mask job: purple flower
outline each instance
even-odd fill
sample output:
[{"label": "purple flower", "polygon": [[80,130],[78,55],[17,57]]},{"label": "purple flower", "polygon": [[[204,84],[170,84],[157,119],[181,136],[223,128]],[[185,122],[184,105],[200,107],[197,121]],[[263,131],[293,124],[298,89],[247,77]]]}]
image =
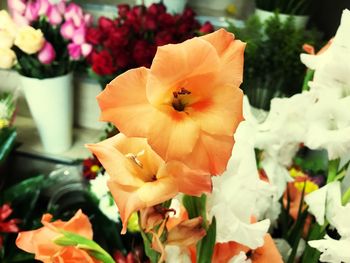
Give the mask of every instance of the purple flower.
[{"label": "purple flower", "polygon": [[54,61],[56,57],[56,53],[51,43],[50,43],[46,41],[43,47],[39,52],[38,57],[39,61],[43,64],[51,64],[53,60]]}]

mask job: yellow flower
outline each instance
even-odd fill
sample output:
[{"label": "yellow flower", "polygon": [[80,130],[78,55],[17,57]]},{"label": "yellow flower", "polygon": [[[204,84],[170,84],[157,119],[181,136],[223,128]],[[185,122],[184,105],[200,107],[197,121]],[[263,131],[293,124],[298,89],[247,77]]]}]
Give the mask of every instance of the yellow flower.
[{"label": "yellow flower", "polygon": [[0,69],[8,69],[12,68],[14,64],[15,64],[17,60],[16,55],[13,50],[12,50],[9,48],[1,48],[0,46]]},{"label": "yellow flower", "polygon": [[3,128],[7,127],[9,125],[9,121],[6,119],[0,119],[0,130]]},{"label": "yellow flower", "polygon": [[18,34],[15,40],[15,45],[19,47],[22,51],[28,54],[34,54],[38,52],[43,46],[45,41],[42,31],[39,29],[35,29],[29,26],[25,26],[20,29]]},{"label": "yellow flower", "polygon": [[[298,191],[302,192],[304,188],[305,187],[305,191],[304,189],[305,194],[308,194],[318,189],[319,189],[318,185],[312,181],[308,180],[304,182],[295,182],[294,185],[298,190]],[[305,183],[305,186],[304,185]]]},{"label": "yellow flower", "polygon": [[0,48],[11,48],[13,45],[14,39],[12,35],[6,30],[4,30],[0,29]]}]

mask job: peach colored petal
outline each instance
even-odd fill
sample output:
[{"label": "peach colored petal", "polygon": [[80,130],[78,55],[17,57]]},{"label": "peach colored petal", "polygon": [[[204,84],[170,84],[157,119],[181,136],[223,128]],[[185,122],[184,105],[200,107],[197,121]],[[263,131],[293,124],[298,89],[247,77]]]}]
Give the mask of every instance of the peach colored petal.
[{"label": "peach colored petal", "polygon": [[264,245],[254,251],[251,258],[253,263],[271,263],[269,262],[278,263],[283,263],[282,257],[281,256],[272,238],[269,234],[267,234],[264,239]]},{"label": "peach colored petal", "polygon": [[242,83],[243,73],[243,67],[244,55],[245,43],[238,40],[234,40],[234,35],[230,33],[223,29],[219,29],[219,30],[201,37],[204,40],[208,41],[216,50],[220,58],[220,64],[221,74],[223,74],[222,79],[228,82],[231,82],[238,87]]},{"label": "peach colored petal", "polygon": [[149,182],[144,184],[141,188],[139,188],[137,192],[141,200],[144,201],[147,207],[156,205],[166,201],[170,199],[175,196],[179,192],[178,189],[176,182],[174,178],[170,176],[164,176],[159,178],[157,174],[157,178],[158,179],[153,182]]},{"label": "peach colored petal", "polygon": [[190,219],[182,222],[169,231],[166,242],[167,245],[175,245],[185,247],[193,246],[194,245],[206,235],[206,231],[202,228],[202,224],[203,220],[201,217],[195,217],[197,218]]},{"label": "peach colored petal", "polygon": [[199,128],[197,124],[189,117],[183,112],[177,112],[172,109],[168,109],[167,112],[158,111],[157,114],[154,114],[154,118],[150,125],[153,127],[158,127],[149,134],[148,141],[151,146],[159,155],[163,157],[165,161],[172,160],[177,160],[182,159],[184,155],[187,155],[191,153],[196,142],[199,136]]},{"label": "peach colored petal", "polygon": [[137,136],[145,136],[149,127],[143,124],[143,122],[151,120],[151,116],[154,109],[152,108],[147,99],[145,89],[148,76],[148,69],[144,68],[136,68],[128,71],[115,78],[112,82],[108,84],[105,90],[99,94],[97,98],[101,109],[101,120],[111,122],[118,127],[119,130],[128,135]]},{"label": "peach colored petal", "polygon": [[[35,259],[45,262],[66,262],[68,263],[73,262],[99,262],[92,259],[87,253],[76,248],[74,254],[69,254],[64,256],[68,248],[59,246],[54,243],[55,239],[62,235],[58,229],[62,229],[73,232],[77,234],[85,236],[87,238],[92,239],[92,227],[89,222],[88,217],[79,210],[70,220],[66,222],[59,220],[50,223],[52,216],[48,214],[43,215],[42,222],[44,226],[36,230],[20,232],[16,240],[16,245],[21,249],[29,253],[35,253]],[[84,255],[79,257],[79,259],[75,259],[75,255]]]},{"label": "peach colored petal", "polygon": [[92,240],[93,236],[92,226],[88,218],[85,214],[83,214],[81,209],[80,208],[73,217],[67,222],[65,224],[63,228],[64,230],[78,234],[85,237],[86,238]]},{"label": "peach colored petal", "polygon": [[213,175],[218,175],[223,173],[226,169],[227,163],[231,155],[233,145],[234,141],[232,136],[223,136],[211,135],[207,133],[202,132],[193,150],[196,154],[192,154],[183,157],[185,158],[182,161],[186,162],[192,169],[198,169],[209,172]]},{"label": "peach colored petal", "polygon": [[242,251],[246,253],[250,250],[249,248],[238,243],[231,241],[233,242],[223,243],[217,243],[215,244],[213,256],[212,261],[214,263],[225,263],[229,262],[230,259],[237,255]]},{"label": "peach colored petal", "polygon": [[174,161],[167,163],[166,170],[167,168],[167,173],[172,175],[175,179],[177,183],[179,191],[188,195],[199,196],[204,193],[211,193],[212,189],[212,183],[210,174],[197,170],[193,170],[184,165],[180,162]]},{"label": "peach colored petal", "polygon": [[54,256],[53,262],[75,263],[85,262],[86,263],[92,263],[99,262],[91,257],[86,251],[72,247],[65,247],[61,252],[60,254],[55,257]]},{"label": "peach colored petal", "polygon": [[158,48],[150,69],[150,75],[147,84],[146,92],[148,100],[154,105],[158,105],[164,102],[164,98],[171,96],[173,89],[186,85],[186,78],[189,78],[193,76],[202,75],[214,72],[218,72],[219,58],[214,48],[208,42],[198,38],[193,38],[182,43],[174,45],[174,44],[165,45]]},{"label": "peach colored petal", "polygon": [[147,207],[145,203],[141,200],[136,191],[137,191],[138,187],[128,186],[123,186],[112,180],[110,180],[107,184],[113,197],[113,198],[117,205],[123,225],[121,233],[125,235],[127,227],[127,222],[130,216],[133,212],[141,209]]},{"label": "peach colored petal", "polygon": [[[242,105],[243,97],[243,93],[240,89],[232,88],[232,86],[222,86],[217,88],[219,91],[213,94],[211,97],[210,105],[208,105],[203,111],[201,103],[195,103],[189,106],[188,112],[192,119],[198,123],[202,130],[214,135],[216,134],[221,135],[233,136],[236,129],[241,120],[243,120]],[[228,120],[233,120],[229,122]]]},{"label": "peach colored petal", "polygon": [[[122,140],[126,137],[122,134],[119,134],[106,140],[100,142],[96,144],[90,144],[86,146],[99,160],[108,173],[115,182],[119,184],[128,186],[140,187],[143,183],[142,178],[136,176],[129,171],[136,169],[129,159],[128,159],[116,148],[120,142]],[[139,139],[146,141],[144,139]]]}]

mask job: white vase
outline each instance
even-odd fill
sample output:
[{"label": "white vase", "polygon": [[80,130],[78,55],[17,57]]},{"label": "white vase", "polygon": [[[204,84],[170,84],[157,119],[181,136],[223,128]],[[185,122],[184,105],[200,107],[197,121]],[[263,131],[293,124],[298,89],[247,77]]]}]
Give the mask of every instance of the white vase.
[{"label": "white vase", "polygon": [[46,152],[55,154],[64,152],[69,149],[72,144],[73,116],[73,90],[72,73],[59,77],[44,79],[29,78],[24,76],[20,76],[20,82],[32,115],[38,129],[42,143]]},{"label": "white vase", "polygon": [[[167,12],[175,14],[178,14],[183,12],[185,7],[187,3],[187,0],[163,0],[164,5],[166,6]],[[146,7],[147,7],[154,3],[158,3],[162,1],[160,0],[136,0],[137,4],[141,4],[144,3]]]},{"label": "white vase", "polygon": [[[297,29],[303,29],[306,27],[309,17],[309,16],[294,15],[286,14],[279,14],[279,17],[282,22],[284,22],[289,18],[292,16],[294,17],[294,22]],[[270,11],[267,11],[260,9],[257,8],[255,11],[255,15],[258,16],[261,22],[264,22],[271,17],[275,15],[275,13]]]}]

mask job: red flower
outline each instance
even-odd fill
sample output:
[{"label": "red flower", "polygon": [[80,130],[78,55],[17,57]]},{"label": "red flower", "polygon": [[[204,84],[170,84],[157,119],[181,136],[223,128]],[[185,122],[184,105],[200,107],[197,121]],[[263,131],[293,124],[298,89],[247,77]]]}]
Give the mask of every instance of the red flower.
[{"label": "red flower", "polygon": [[155,37],[155,41],[157,46],[162,46],[166,44],[172,43],[174,42],[173,35],[172,33],[166,30],[159,32]]},{"label": "red flower", "polygon": [[154,16],[158,16],[162,14],[166,13],[166,6],[165,8],[164,4],[160,3],[156,4],[158,3],[154,3],[148,7],[147,13]]},{"label": "red flower", "polygon": [[151,63],[156,51],[156,47],[152,45],[151,45],[144,40],[138,40],[135,44],[133,52],[133,57],[138,67],[139,66],[140,67],[141,66],[150,67]]},{"label": "red flower", "polygon": [[105,17],[100,17],[98,20],[98,24],[100,29],[105,32],[107,32],[111,30],[114,26],[114,24],[113,20],[110,19]]},{"label": "red flower", "polygon": [[214,30],[214,28],[212,24],[208,21],[206,21],[201,27],[199,30],[199,32],[204,33],[202,34],[207,34],[213,32]]},{"label": "red flower", "polygon": [[1,206],[0,207],[0,249],[2,248],[3,244],[3,238],[1,235],[1,233],[15,233],[19,232],[20,228],[16,225],[19,223],[19,219],[8,219],[11,215],[13,211],[9,204],[5,204]]},{"label": "red flower", "polygon": [[145,18],[144,25],[145,29],[148,30],[156,30],[157,26],[157,23],[155,17],[151,15],[147,15]]},{"label": "red flower", "polygon": [[87,42],[93,44],[93,45],[97,45],[101,43],[103,39],[104,35],[102,31],[100,29],[96,28],[88,28],[87,35],[86,33],[86,38]]},{"label": "red flower", "polygon": [[117,68],[115,64],[114,63],[113,58],[110,53],[106,50],[102,50],[101,52],[97,53],[97,52],[92,54],[92,68],[94,72],[100,75],[108,75],[115,74],[117,70]]},{"label": "red flower", "polygon": [[85,159],[83,162],[83,174],[84,178],[89,180],[94,179],[95,179],[97,175],[103,168],[101,164],[95,156]]},{"label": "red flower", "polygon": [[130,6],[127,4],[120,4],[116,7],[118,7],[118,14],[121,18],[125,18],[130,10]]},{"label": "red flower", "polygon": [[129,36],[130,29],[127,25],[123,25],[123,26],[117,28],[113,28],[110,32],[108,36],[108,37],[104,43],[104,45],[108,48],[112,50],[120,47],[124,47],[128,44],[129,38],[128,34]]}]

